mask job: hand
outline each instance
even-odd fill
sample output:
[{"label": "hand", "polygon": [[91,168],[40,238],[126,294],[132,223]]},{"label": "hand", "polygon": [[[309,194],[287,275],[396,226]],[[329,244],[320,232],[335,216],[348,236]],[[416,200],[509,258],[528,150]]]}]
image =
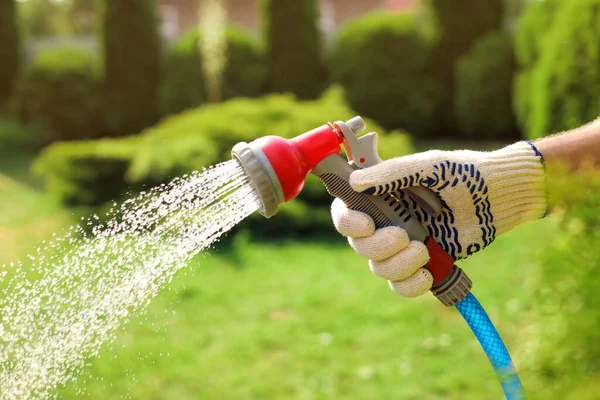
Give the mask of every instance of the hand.
[{"label": "hand", "polygon": [[[488,246],[496,237],[523,222],[543,216],[546,210],[546,199],[544,185],[544,169],[541,153],[529,142],[520,142],[495,152],[455,151],[431,151],[386,161],[370,168],[355,171],[350,178],[350,183],[355,190],[369,194],[378,195],[391,192],[408,208],[425,227],[431,236],[454,260],[460,260]],[[398,227],[388,227],[376,230],[370,217],[365,214],[347,209],[341,201],[334,201],[332,208],[334,224],[340,233],[349,237],[350,244],[359,254],[370,260],[371,270],[377,275],[390,281],[392,288],[404,296],[413,297],[430,290],[433,279],[428,271],[422,268],[428,261],[425,246],[417,242],[411,242],[404,230]],[[443,205],[439,216],[432,215],[403,190],[412,186],[422,186],[435,192]]]}]

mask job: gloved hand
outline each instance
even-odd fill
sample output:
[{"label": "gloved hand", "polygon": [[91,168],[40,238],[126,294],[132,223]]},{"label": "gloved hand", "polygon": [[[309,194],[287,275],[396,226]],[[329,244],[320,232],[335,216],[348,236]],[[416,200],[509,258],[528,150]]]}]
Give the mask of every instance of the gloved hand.
[{"label": "gloved hand", "polygon": [[[425,227],[429,233],[454,260],[460,260],[488,246],[496,237],[523,222],[541,217],[545,214],[547,205],[545,192],[543,158],[540,152],[530,142],[520,142],[494,152],[458,151],[440,151],[434,150],[389,160],[369,168],[353,172],[349,182],[356,191],[374,195],[392,193],[408,208]],[[428,262],[429,258],[425,244],[409,240],[407,233],[401,227],[393,226],[375,230],[374,222],[368,215],[347,208],[341,200],[336,199],[331,207],[335,227],[343,235],[349,237],[350,245],[362,256],[369,259],[370,268],[374,274],[390,281],[390,286],[397,292],[408,297],[415,297],[429,290],[433,281],[431,273],[422,267]],[[442,204],[442,211],[438,216],[432,215],[403,190],[413,186],[420,186],[430,189],[437,194]]]}]

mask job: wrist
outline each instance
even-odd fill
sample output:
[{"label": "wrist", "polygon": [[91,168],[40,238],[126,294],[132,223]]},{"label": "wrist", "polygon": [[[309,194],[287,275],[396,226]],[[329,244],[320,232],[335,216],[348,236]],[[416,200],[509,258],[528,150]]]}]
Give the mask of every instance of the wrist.
[{"label": "wrist", "polygon": [[544,161],[542,153],[531,143],[522,141],[493,152],[479,164],[483,174],[492,178],[488,184],[489,195],[497,236],[524,222],[543,217],[547,211],[547,203]]}]

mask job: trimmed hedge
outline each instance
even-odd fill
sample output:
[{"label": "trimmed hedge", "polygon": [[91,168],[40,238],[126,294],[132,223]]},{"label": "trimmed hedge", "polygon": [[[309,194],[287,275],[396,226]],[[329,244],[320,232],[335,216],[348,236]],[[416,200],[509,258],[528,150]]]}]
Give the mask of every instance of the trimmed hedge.
[{"label": "trimmed hedge", "polygon": [[46,147],[33,165],[32,170],[35,175],[42,178],[47,191],[61,199],[65,204],[79,206],[99,206],[108,201],[119,198],[128,188],[124,185],[126,171],[134,156],[139,141],[135,136],[121,139],[103,139],[91,141],[65,142],[59,142]]},{"label": "trimmed hedge", "polygon": [[[198,46],[200,37],[198,29],[192,29],[176,42],[167,54],[163,81],[161,89],[161,114],[165,115],[177,113],[190,108],[196,107],[204,103],[206,99],[206,94],[202,69],[202,58]],[[229,27],[226,32],[227,50],[227,62],[222,79],[221,93],[224,99],[240,96],[254,97],[259,96],[262,92],[266,76],[266,70],[264,53],[259,41],[253,38],[242,29],[235,27]]]},{"label": "trimmed hedge", "polygon": [[331,63],[336,81],[342,84],[346,92],[346,97],[351,107],[361,114],[375,119],[388,128],[399,128],[404,129],[418,136],[428,135],[432,128],[433,115],[440,93],[437,83],[428,76],[426,72],[431,46],[429,39],[417,29],[417,25],[412,15],[377,12],[347,23],[339,32],[333,46]]},{"label": "trimmed hedge", "polygon": [[24,72],[19,82],[15,100],[15,107],[20,119],[27,123],[34,122],[40,122],[50,130],[49,141],[82,139],[99,137],[106,133],[107,128],[104,122],[100,82],[98,80],[98,63],[95,57],[89,52],[79,48],[67,47],[45,50],[38,53]]},{"label": "trimmed hedge", "polygon": [[0,117],[0,154],[10,152],[17,150],[38,150],[50,141],[50,134],[40,121],[25,125],[17,119],[10,117]]},{"label": "trimmed hedge", "polygon": [[531,117],[528,133],[529,138],[537,138],[547,134],[572,129],[597,118],[600,113],[600,42],[598,38],[600,34],[600,0],[579,0],[581,1],[564,3],[555,17],[552,28],[543,44],[543,52],[540,60],[533,73],[531,91]]},{"label": "trimmed hedge", "polygon": [[501,29],[504,17],[504,0],[426,0],[422,8],[429,19],[427,23],[436,33],[437,38],[428,67],[428,73],[438,81],[442,88],[440,101],[436,104],[435,119],[437,125],[433,134],[440,137],[447,137],[455,132],[456,118],[454,112],[455,88],[454,69],[458,58],[466,53],[477,39],[489,32]]},{"label": "trimmed hedge", "polygon": [[506,139],[519,136],[512,108],[512,86],[515,69],[515,64],[512,35],[505,32],[493,32],[478,40],[468,53],[462,56],[457,63],[456,72],[456,96],[455,103],[459,126],[465,137],[471,139]]},{"label": "trimmed hedge", "polygon": [[136,133],[158,121],[158,101],[160,78],[160,37],[158,31],[158,20],[156,0],[103,0],[101,4],[102,43],[104,55],[104,87],[106,98],[107,121],[114,135],[121,136]]},{"label": "trimmed hedge", "polygon": [[526,132],[531,131],[532,84],[533,72],[541,57],[544,43],[552,26],[555,17],[561,4],[561,0],[546,0],[534,2],[528,6],[519,19],[514,41],[516,58],[518,69],[515,78],[513,90],[513,107],[519,126]]},{"label": "trimmed hedge", "polygon": [[[265,135],[273,134],[290,138],[333,120],[346,120],[356,115],[343,103],[341,89],[335,88],[330,90],[319,101],[296,101],[292,95],[271,95],[257,99],[238,98],[219,104],[207,105],[167,119],[140,135],[119,139],[54,144],[44,151],[35,163],[35,170],[43,179],[49,191],[72,204],[98,205],[125,192],[129,186],[140,187],[145,184],[155,184],[168,181],[174,177],[230,158],[231,148],[240,141],[248,142]],[[252,221],[252,227],[265,234],[302,233],[310,234],[316,229],[330,230],[329,205],[331,198],[318,181],[310,178],[298,201],[283,207],[280,214],[267,222],[262,217]],[[382,133],[380,147],[384,158],[399,156],[412,152],[412,144],[408,135],[397,132],[388,134],[372,121],[368,121],[369,129]]]},{"label": "trimmed hedge", "polygon": [[318,27],[318,0],[262,0],[262,13],[264,37],[266,44],[268,75],[267,90],[271,92],[291,92],[301,99],[313,99],[318,97],[326,87],[327,77],[327,72],[322,53],[321,33]]},{"label": "trimmed hedge", "polygon": [[9,99],[13,91],[19,68],[20,62],[20,47],[17,23],[16,6],[16,0],[5,0],[0,3],[0,75],[0,107]]}]

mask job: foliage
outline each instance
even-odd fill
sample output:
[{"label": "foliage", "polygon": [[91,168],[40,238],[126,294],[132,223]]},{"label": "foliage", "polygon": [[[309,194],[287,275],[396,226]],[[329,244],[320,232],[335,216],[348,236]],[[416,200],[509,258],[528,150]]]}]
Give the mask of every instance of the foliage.
[{"label": "foliage", "polygon": [[455,64],[460,56],[466,53],[476,40],[486,33],[501,29],[504,16],[504,0],[465,0],[461,1],[449,0],[426,0],[424,3],[423,12],[428,18],[427,23],[432,25],[437,37],[432,54],[429,60],[428,73],[442,85],[442,94],[435,111],[435,119],[437,123],[435,133],[440,137],[446,136],[455,129],[455,119],[453,102],[455,98],[454,73]]},{"label": "foliage", "polygon": [[110,127],[114,134],[119,136],[135,133],[155,123],[158,118],[158,95],[160,80],[160,41],[157,24],[158,20],[156,0],[104,0],[101,12],[102,36],[101,40],[104,52],[104,72],[107,118]]},{"label": "foliage", "polygon": [[15,118],[6,117],[0,119],[0,154],[10,151],[11,152],[21,150],[36,150],[40,148],[50,140],[50,134],[40,121],[25,125]]},{"label": "foliage", "polygon": [[63,2],[50,0],[28,0],[26,1],[17,1],[20,26],[22,34],[26,39],[59,36],[64,35],[69,33],[70,22],[68,13],[67,2]]},{"label": "foliage", "polygon": [[455,106],[459,124],[461,131],[466,137],[476,139],[504,139],[518,136],[512,108],[512,83],[515,70],[512,35],[502,32],[493,32],[479,39],[468,52],[458,60],[456,68],[456,95]]},{"label": "foliage", "polygon": [[56,143],[44,149],[33,167],[34,174],[42,178],[47,191],[65,203],[71,205],[87,205],[98,206],[110,200],[118,198],[125,190],[123,183],[127,168],[136,150],[137,141],[135,137],[120,139],[103,139],[94,141],[64,142]]},{"label": "foliage", "polygon": [[0,108],[4,103],[12,94],[20,63],[20,47],[18,30],[16,17],[16,0],[3,1],[0,5],[0,65]]},{"label": "foliage", "polygon": [[[21,32],[25,39],[38,39],[49,38],[58,36],[81,35],[92,35],[95,30],[94,0],[17,0],[20,26]],[[98,4],[102,3],[98,0]]]},{"label": "foliage", "polygon": [[515,53],[518,69],[515,77],[513,93],[513,106],[517,120],[521,128],[527,132],[531,131],[531,110],[533,83],[533,71],[540,59],[543,51],[543,44],[547,37],[562,0],[544,0],[531,3],[518,20],[518,27],[515,36]]},{"label": "foliage", "polygon": [[[167,55],[164,78],[161,90],[161,111],[163,115],[176,113],[200,105],[206,101],[206,92],[202,70],[202,58],[198,47],[199,35],[198,29],[193,29],[180,38],[169,51]],[[226,52],[227,62],[221,81],[221,94],[224,99],[240,96],[256,97],[261,94],[266,74],[263,50],[258,42],[240,28],[228,27],[226,34],[227,48]]]},{"label": "foliage", "polygon": [[600,0],[580,0],[580,1],[564,3],[556,17],[547,39],[543,44],[543,54],[533,73],[531,91],[531,118],[527,133],[530,138],[537,138],[549,133],[559,132],[577,127],[596,118],[600,113],[600,71],[597,67],[600,63],[600,43],[598,39],[600,32]]},{"label": "foliage", "polygon": [[540,258],[533,290],[531,315],[533,340],[525,356],[526,366],[537,378],[529,384],[536,398],[568,398],[596,398],[584,396],[586,383],[596,381],[595,392],[588,387],[589,394],[597,395],[598,383],[597,378],[600,373],[600,343],[597,338],[600,327],[600,297],[597,292],[600,287],[600,276],[597,269],[600,264],[600,214],[598,210],[600,202],[600,170],[586,168],[575,173],[568,173],[555,166],[549,166],[550,190],[561,228],[559,233],[539,253]]},{"label": "foliage", "polygon": [[297,0],[292,2],[281,0],[262,0],[262,16],[264,23],[263,27],[266,46],[268,73],[267,89],[272,92],[291,92],[301,99],[314,99],[324,90],[327,78],[327,73],[322,54],[320,32],[318,28],[318,5],[316,0]]},{"label": "foliage", "polygon": [[38,121],[44,124],[50,131],[50,140],[69,140],[99,137],[106,132],[102,107],[101,89],[98,79],[98,64],[96,58],[88,52],[78,48],[63,47],[40,51],[25,70],[19,83],[15,101],[18,114],[23,121],[28,122]]},{"label": "foliage", "polygon": [[[44,180],[48,189],[70,203],[99,204],[125,191],[128,185],[154,184],[164,182],[184,173],[202,168],[230,158],[231,148],[240,141],[248,142],[265,135],[274,134],[289,138],[333,120],[346,120],[355,115],[343,102],[341,90],[337,88],[331,90],[319,101],[296,101],[292,95],[272,95],[257,99],[238,98],[219,104],[212,104],[169,118],[141,135],[125,139],[81,142],[70,144],[61,143],[49,147],[36,162],[36,170]],[[316,225],[329,227],[329,217],[328,212],[330,197],[318,181],[310,180],[300,198],[302,204],[285,205],[280,214],[266,224],[262,217],[256,221],[256,229],[266,235],[275,235],[285,232],[310,234]],[[412,152],[411,142],[407,135],[399,133],[388,134],[370,120],[369,129],[383,133],[380,148],[388,150],[382,153],[383,157],[397,156]],[[108,169],[102,162],[114,163],[116,159],[118,166],[114,166],[110,179],[114,189],[107,193],[108,178],[103,174]],[[94,179],[100,179],[101,183],[94,185]]]},{"label": "foliage", "polygon": [[371,14],[346,24],[339,32],[332,51],[331,63],[336,81],[341,83],[345,89],[349,105],[358,112],[375,119],[388,128],[402,128],[418,136],[426,135],[430,132],[434,109],[439,93],[437,84],[427,76],[425,71],[429,56],[430,44],[425,34],[420,32],[414,19],[410,14],[394,14],[381,12]]}]

